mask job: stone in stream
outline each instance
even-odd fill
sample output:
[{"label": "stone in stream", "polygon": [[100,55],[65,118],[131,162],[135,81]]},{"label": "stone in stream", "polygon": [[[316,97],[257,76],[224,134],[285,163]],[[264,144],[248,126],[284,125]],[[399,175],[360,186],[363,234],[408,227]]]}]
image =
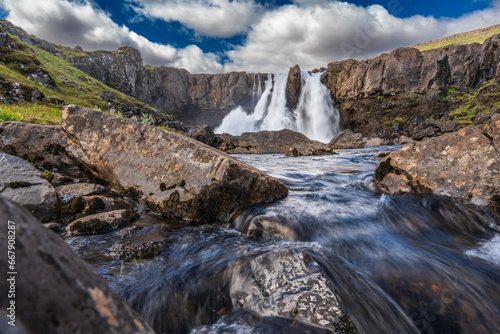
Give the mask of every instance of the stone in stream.
[{"label": "stone in stream", "polygon": [[306,155],[311,155],[330,154],[334,153],[332,149],[323,143],[309,139],[304,134],[287,129],[276,131],[245,132],[239,136],[233,136],[228,134],[216,135],[214,142],[214,147],[231,154],[275,154],[279,153],[284,154],[288,152],[295,154],[291,156]]},{"label": "stone in stream", "polygon": [[75,236],[79,235],[96,234],[105,233],[126,225],[131,223],[139,218],[139,216],[134,210],[116,210],[113,211],[91,215],[78,219],[67,226],[65,230],[67,234]]},{"label": "stone in stream", "polygon": [[488,127],[482,128],[482,132],[488,132],[486,137],[477,129],[470,127],[421,142],[412,144],[392,153],[379,163],[375,171],[374,181],[379,190],[388,193],[409,192],[432,193],[438,195],[444,195],[471,202],[476,205],[485,206],[499,199],[500,192],[500,115],[496,115],[488,122]]},{"label": "stone in stream", "polygon": [[158,128],[119,118],[100,112],[71,105],[62,112],[62,127],[72,142],[67,151],[99,179],[121,186],[129,195],[142,201],[151,209],[165,217],[180,218],[197,222],[227,221],[241,210],[250,206],[274,201],[286,197],[288,193],[287,187],[266,174],[235,159],[185,136],[162,130]]},{"label": "stone in stream", "polygon": [[342,132],[335,137],[329,142],[329,146],[335,149],[355,149],[362,148],[365,146],[362,134],[356,133],[349,129]]},{"label": "stone in stream", "polygon": [[41,172],[36,169],[26,160],[0,152],[0,196],[15,202],[29,210],[34,215],[42,222],[49,222],[56,217],[58,202],[56,192],[50,183],[41,177]]},{"label": "stone in stream", "polygon": [[73,183],[69,184],[63,185],[56,187],[56,191],[61,198],[65,201],[69,200],[76,197],[93,195],[101,193],[105,190],[105,187],[98,184],[90,183]]},{"label": "stone in stream", "polygon": [[[87,263],[76,255],[72,251],[60,238],[37,221],[27,211],[0,197],[0,224],[4,233],[0,240],[0,246],[5,252],[5,256],[0,256],[0,265],[6,272],[9,265],[7,261],[7,250],[8,244],[7,231],[13,231],[7,226],[15,226],[15,266],[12,271],[18,272],[15,276],[15,299],[8,299],[7,292],[10,285],[7,279],[0,280],[0,291],[5,294],[0,300],[0,315],[3,319],[0,328],[3,333],[154,333],[146,323],[109,287],[104,279]],[[15,300],[15,328],[7,325],[8,306]]]}]

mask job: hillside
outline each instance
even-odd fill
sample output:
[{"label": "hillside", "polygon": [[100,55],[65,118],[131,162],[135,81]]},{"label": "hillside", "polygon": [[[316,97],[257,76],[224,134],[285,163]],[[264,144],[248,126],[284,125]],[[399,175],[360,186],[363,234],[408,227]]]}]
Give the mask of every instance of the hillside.
[{"label": "hillside", "polygon": [[[64,46],[55,46],[50,43],[37,39],[38,43],[25,43],[17,36],[11,34],[2,26],[9,23],[3,19],[0,28],[0,121],[9,121],[13,120],[45,124],[59,124],[63,104],[75,104],[112,113],[129,117],[137,116],[151,123],[162,124],[173,119],[165,113],[106,85],[83,72],[71,66],[64,58],[56,56],[58,52],[50,53],[51,46],[56,50],[64,50]],[[23,31],[17,28],[21,37]]]},{"label": "hillside", "polygon": [[456,44],[457,45],[465,45],[474,43],[478,43],[482,44],[486,39],[496,34],[500,34],[500,24],[492,26],[471,31],[447,36],[443,38],[430,41],[418,44],[413,47],[421,51],[434,49]]}]

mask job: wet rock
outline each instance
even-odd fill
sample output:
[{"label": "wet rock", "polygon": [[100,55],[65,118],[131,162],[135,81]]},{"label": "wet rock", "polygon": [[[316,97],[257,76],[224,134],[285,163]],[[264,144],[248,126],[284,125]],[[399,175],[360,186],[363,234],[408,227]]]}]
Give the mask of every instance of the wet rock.
[{"label": "wet rock", "polygon": [[224,221],[230,219],[237,210],[253,205],[284,198],[289,191],[282,183],[255,169],[192,139],[181,135],[95,111],[78,107],[68,107],[63,112],[62,127],[73,142],[68,151],[100,179],[119,185],[145,203],[151,209],[168,217],[182,218],[198,222]]},{"label": "wet rock", "polygon": [[349,129],[342,132],[338,135],[332,139],[328,145],[335,149],[356,149],[364,147],[363,139],[362,135],[358,133],[354,133]]},{"label": "wet rock", "polygon": [[[492,140],[473,128],[465,128],[455,132],[404,147],[398,151],[392,153],[377,165],[374,176],[374,182],[381,191],[389,193],[408,192],[422,192],[450,196],[479,205],[486,206],[492,198],[500,193],[500,156],[496,147],[495,136]],[[500,134],[500,116],[490,121],[491,126]]]},{"label": "wet rock", "polygon": [[101,193],[106,189],[104,186],[98,184],[90,183],[72,183],[70,184],[63,185],[56,187],[56,191],[63,200],[66,201],[76,197],[93,195]]},{"label": "wet rock", "polygon": [[[15,222],[16,240],[16,271],[20,274],[16,275],[16,329],[28,333],[55,333],[78,330],[83,333],[153,333],[149,326],[109,287],[104,279],[87,263],[79,257],[54,233],[49,231],[24,210],[0,197],[0,218],[6,232],[8,221]],[[9,299],[1,297],[0,302],[2,317],[6,317]],[[0,291],[8,291],[8,281],[4,279],[0,281]],[[3,269],[8,267],[7,256],[1,256],[0,264]],[[7,249],[7,237],[1,237],[0,243],[1,249]]]},{"label": "wet rock", "polygon": [[189,131],[188,135],[189,137],[194,139],[211,146],[214,143],[215,135],[213,131],[210,126],[206,125],[201,125],[195,127]]},{"label": "wet rock", "polygon": [[390,145],[390,143],[388,140],[380,138],[372,138],[368,140],[365,145],[368,146],[383,146]]},{"label": "wet rock", "polygon": [[333,330],[337,326],[341,324],[348,329],[355,331],[354,325],[350,321],[343,311],[329,280],[324,274],[319,265],[308,255],[300,250],[293,250],[285,252],[269,252],[257,257],[234,271],[230,284],[230,294],[234,309],[238,309],[251,312],[261,317],[273,317],[292,318],[296,321]]},{"label": "wet rock", "polygon": [[[83,196],[86,202],[86,211],[92,209],[92,207],[101,208],[96,211],[110,211],[126,209],[133,209],[135,204],[131,201],[126,199],[101,196]],[[102,205],[92,205],[92,203],[96,203],[102,200]]]},{"label": "wet rock", "polygon": [[127,240],[125,241],[120,241],[112,245],[109,252],[107,254],[122,260],[128,260],[149,257],[156,255],[160,253],[169,247],[170,243],[168,240],[152,240],[137,242]]},{"label": "wet rock", "polygon": [[252,239],[259,239],[278,238],[290,241],[295,241],[299,240],[297,233],[289,226],[285,223],[281,222],[273,217],[257,216],[245,225],[242,230],[242,233]]},{"label": "wet rock", "polygon": [[52,222],[52,223],[43,224],[44,226],[45,227],[52,230],[58,230],[63,227],[63,225],[56,223]]},{"label": "wet rock", "polygon": [[41,173],[28,162],[18,157],[13,156],[0,152],[0,195],[24,207],[42,222],[48,222],[55,218],[57,211],[57,196],[55,190],[46,180],[41,177]]},{"label": "wet rock", "polygon": [[6,153],[16,155],[28,159],[44,168],[49,170],[55,167],[59,169],[64,169],[73,165],[73,161],[66,153],[66,149],[68,142],[66,137],[60,126],[52,125],[41,125],[15,122],[0,123],[0,151]]},{"label": "wet rock", "polygon": [[138,219],[139,215],[133,210],[116,210],[110,212],[100,213],[84,217],[77,220],[68,225],[65,230],[68,235],[76,236],[76,235],[99,234],[108,232],[129,224]]},{"label": "wet rock", "polygon": [[295,110],[297,106],[299,99],[302,86],[302,80],[301,71],[299,65],[295,65],[294,67],[290,68],[288,75],[286,89],[286,107],[291,110]]}]

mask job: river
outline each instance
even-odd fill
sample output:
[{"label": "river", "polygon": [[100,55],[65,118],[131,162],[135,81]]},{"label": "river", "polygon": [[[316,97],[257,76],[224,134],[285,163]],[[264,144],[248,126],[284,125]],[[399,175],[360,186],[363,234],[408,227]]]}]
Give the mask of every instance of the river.
[{"label": "river", "polygon": [[[332,156],[290,158],[282,155],[239,155],[235,157],[279,179],[291,189],[288,198],[275,203],[246,210],[230,225],[191,226],[155,218],[143,219],[120,230],[103,235],[71,237],[65,239],[72,249],[92,264],[125,299],[160,333],[420,333],[500,333],[500,238],[492,226],[492,218],[486,214],[447,199],[412,195],[392,196],[376,194],[371,181],[378,159],[373,156],[381,150],[393,150],[394,147],[343,150]],[[146,253],[156,255],[142,258],[115,252],[123,244],[135,245]]]}]

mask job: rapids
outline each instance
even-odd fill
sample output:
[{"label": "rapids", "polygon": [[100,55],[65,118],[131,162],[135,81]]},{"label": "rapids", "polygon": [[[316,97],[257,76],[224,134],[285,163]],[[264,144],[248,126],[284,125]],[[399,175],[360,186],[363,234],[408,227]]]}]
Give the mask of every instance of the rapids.
[{"label": "rapids", "polygon": [[[487,214],[443,198],[415,196],[391,196],[375,194],[371,180],[378,160],[372,156],[381,149],[366,148],[358,150],[344,150],[333,156],[288,158],[280,155],[240,155],[236,157],[268,173],[285,183],[290,189],[289,197],[279,202],[246,210],[230,225],[188,226],[175,222],[152,218],[104,235],[66,238],[66,242],[97,269],[122,296],[160,333],[332,333],[351,333],[353,328],[336,326],[342,318],[333,308],[331,318],[318,316],[324,311],[306,305],[290,307],[292,296],[275,292],[287,290],[282,286],[290,283],[299,291],[308,291],[326,299],[337,299],[359,333],[500,333],[500,289],[499,236],[492,225],[492,218]],[[112,254],[113,245],[124,242],[142,244],[156,242],[165,245],[153,257],[122,260]],[[264,282],[275,279],[274,289],[253,284],[259,276],[266,276]],[[299,320],[312,318],[324,327],[317,327]],[[335,291],[335,298],[325,293],[326,287]],[[294,269],[299,275],[287,281]],[[263,275],[262,268],[272,268]]]}]

